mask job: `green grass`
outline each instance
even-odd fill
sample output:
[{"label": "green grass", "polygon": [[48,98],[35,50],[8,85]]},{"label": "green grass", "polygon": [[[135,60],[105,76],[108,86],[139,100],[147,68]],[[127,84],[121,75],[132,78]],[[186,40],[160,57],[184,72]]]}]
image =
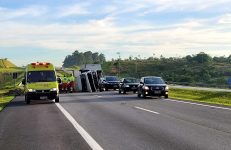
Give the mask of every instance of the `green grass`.
[{"label": "green grass", "polygon": [[187,89],[171,88],[169,93],[169,97],[174,99],[181,100],[187,100],[191,101],[200,102],[211,104],[214,104],[227,106],[231,106],[231,92],[223,92],[209,91],[197,90],[191,89]]},{"label": "green grass", "polygon": [[0,68],[7,68],[18,67],[10,61],[11,60],[5,59],[0,59]]},{"label": "green grass", "polygon": [[0,73],[9,73],[18,72],[22,72],[25,70],[23,68],[15,67],[13,68],[0,68]]},{"label": "green grass", "polygon": [[17,86],[22,80],[24,76],[24,72],[20,72],[18,75],[18,77],[15,82],[14,79],[12,79],[12,74],[6,74],[4,75],[0,73],[0,89],[5,89],[14,88],[14,81],[16,84]]},{"label": "green grass", "polygon": [[80,66],[71,66],[73,67],[65,68],[67,70],[80,70],[81,69]]},{"label": "green grass", "polygon": [[9,91],[7,90],[0,90],[0,112],[4,109],[9,102],[15,97],[13,96],[4,95]]}]

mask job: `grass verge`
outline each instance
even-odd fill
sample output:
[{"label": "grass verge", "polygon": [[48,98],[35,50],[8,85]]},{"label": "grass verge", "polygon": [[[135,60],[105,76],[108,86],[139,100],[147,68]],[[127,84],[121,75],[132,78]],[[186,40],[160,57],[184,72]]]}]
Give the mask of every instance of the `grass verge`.
[{"label": "grass verge", "polygon": [[227,106],[231,106],[231,92],[227,92],[213,91],[207,91],[201,90],[187,89],[171,88],[169,93],[169,97],[173,99],[182,100],[188,100],[190,101],[201,102],[210,104],[214,104]]},{"label": "grass verge", "polygon": [[9,102],[15,97],[13,96],[9,96],[5,94],[9,91],[7,90],[0,90],[0,112],[4,109]]}]

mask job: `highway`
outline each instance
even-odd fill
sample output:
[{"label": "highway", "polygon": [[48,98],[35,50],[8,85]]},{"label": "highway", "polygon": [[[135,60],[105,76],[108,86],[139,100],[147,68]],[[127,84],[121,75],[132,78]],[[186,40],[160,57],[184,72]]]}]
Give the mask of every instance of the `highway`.
[{"label": "highway", "polygon": [[[23,97],[18,97],[11,102],[0,114],[0,149],[7,150],[29,150],[33,149],[40,150],[49,149],[78,150],[99,149],[96,144],[105,150],[231,150],[231,108],[225,107],[207,105],[198,103],[184,102],[168,99],[150,98],[142,99],[133,94],[119,95],[117,91],[111,91],[99,93],[82,93],[64,94],[60,96],[60,105],[53,102],[41,101],[32,101],[32,105],[25,105]],[[84,132],[79,127],[83,128]]]}]

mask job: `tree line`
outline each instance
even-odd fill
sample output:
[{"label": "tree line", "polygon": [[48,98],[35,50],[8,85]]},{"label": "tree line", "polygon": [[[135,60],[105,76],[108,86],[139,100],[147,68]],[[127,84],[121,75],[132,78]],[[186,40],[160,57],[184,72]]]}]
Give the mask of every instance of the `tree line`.
[{"label": "tree line", "polygon": [[105,62],[106,60],[105,56],[104,55],[104,54],[96,52],[94,53],[90,51],[82,52],[80,52],[77,50],[75,51],[70,55],[66,56],[63,63],[63,67],[68,67],[79,66],[85,64],[101,64]]},{"label": "tree line", "polygon": [[144,59],[136,57],[135,58],[131,57],[127,59],[121,60],[116,59],[108,61],[103,64],[103,68],[104,74],[111,74],[118,75],[121,77],[129,76],[139,78],[142,76],[146,76],[150,75],[163,77],[166,80],[170,82],[178,82],[192,85],[193,84],[204,84],[202,85],[208,84],[216,86],[217,85],[227,85],[227,81],[231,76],[231,55],[227,57],[223,56],[217,57],[213,57],[203,52],[193,55],[188,55],[184,57],[172,57],[166,58],[162,56],[158,58],[156,57],[151,57]]},{"label": "tree line", "polygon": [[106,61],[104,54],[94,53],[90,51],[84,52],[75,51],[72,55],[69,55],[65,58],[63,66],[65,67],[78,66],[84,64],[98,63],[102,64],[104,75],[117,75],[120,77],[134,77],[139,78],[143,76],[148,76],[150,75],[163,77],[166,81],[173,82],[189,84],[191,85],[196,84],[200,84],[204,85],[207,84],[216,86],[219,85],[227,85],[227,81],[231,76],[231,55],[227,57],[226,56],[212,57],[210,55],[203,52],[193,55],[188,55],[184,57],[171,57],[167,58],[162,56],[158,57],[153,56],[148,58],[132,57],[125,59],[121,59],[115,58],[111,60]]}]

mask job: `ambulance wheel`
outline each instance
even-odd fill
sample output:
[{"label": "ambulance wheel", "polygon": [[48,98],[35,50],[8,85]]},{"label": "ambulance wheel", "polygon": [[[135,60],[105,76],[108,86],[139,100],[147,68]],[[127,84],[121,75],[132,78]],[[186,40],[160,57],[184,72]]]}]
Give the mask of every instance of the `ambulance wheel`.
[{"label": "ambulance wheel", "polygon": [[56,98],[55,99],[55,103],[59,103],[59,97],[58,97]]},{"label": "ambulance wheel", "polygon": [[30,104],[30,99],[26,94],[25,96],[25,100],[26,104]]}]

